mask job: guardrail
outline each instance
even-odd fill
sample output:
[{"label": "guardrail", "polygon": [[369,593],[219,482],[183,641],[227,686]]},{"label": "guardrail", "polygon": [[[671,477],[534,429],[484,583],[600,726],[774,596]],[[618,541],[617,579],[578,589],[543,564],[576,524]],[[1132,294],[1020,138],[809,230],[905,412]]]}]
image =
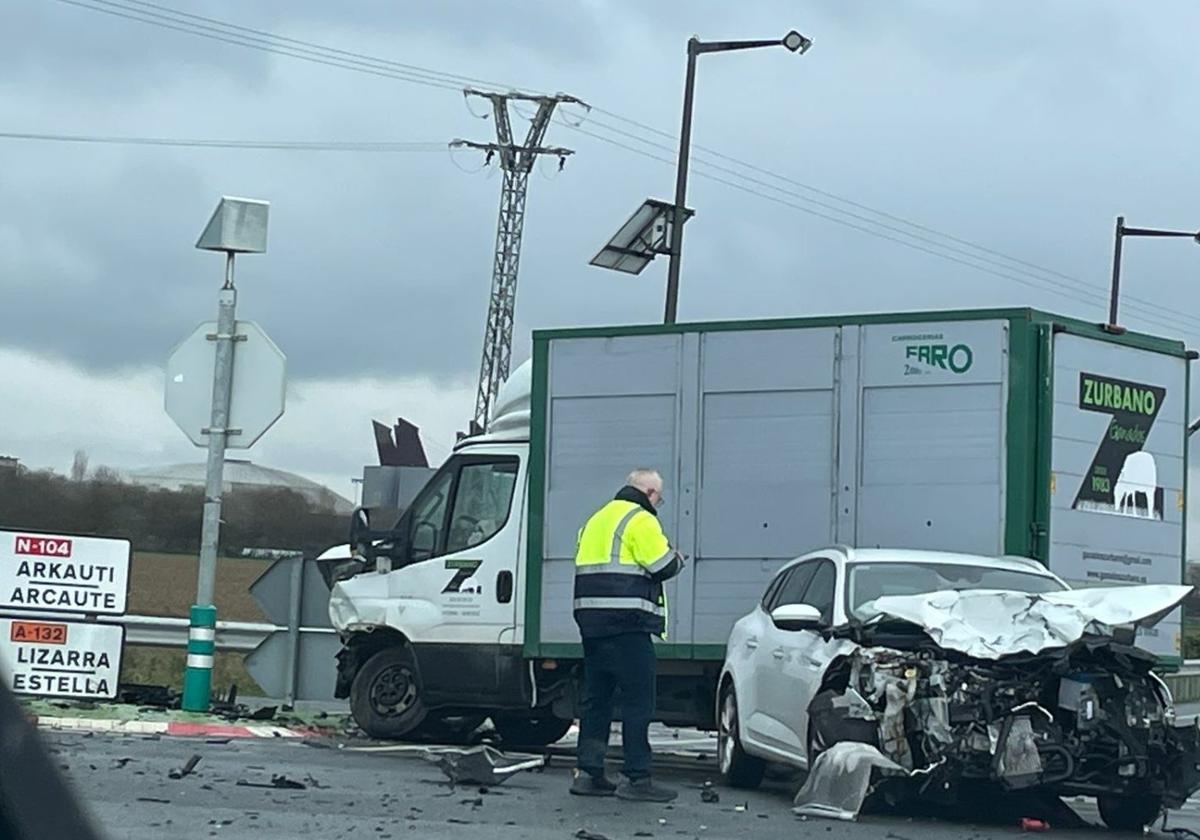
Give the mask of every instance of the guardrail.
[{"label": "guardrail", "polygon": [[[124,625],[126,629],[126,644],[185,648],[188,638],[189,622],[187,618],[158,616],[126,615],[97,617],[98,622]],[[246,652],[252,651],[271,634],[289,628],[268,623],[227,621],[218,621],[216,627],[216,649]],[[334,634],[335,630],[331,628],[304,628],[305,633]]]},{"label": "guardrail", "polygon": [[1185,661],[1179,670],[1174,673],[1163,675],[1164,679],[1171,691],[1176,703],[1191,703],[1200,701],[1200,660],[1192,659]]}]

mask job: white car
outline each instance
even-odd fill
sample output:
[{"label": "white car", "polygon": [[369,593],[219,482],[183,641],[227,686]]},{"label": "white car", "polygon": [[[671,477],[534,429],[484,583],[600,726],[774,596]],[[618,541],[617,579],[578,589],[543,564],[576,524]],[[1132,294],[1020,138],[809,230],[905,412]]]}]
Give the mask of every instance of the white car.
[{"label": "white car", "polygon": [[761,781],[767,761],[805,769],[815,761],[809,780],[844,772],[851,751],[898,772],[930,779],[922,788],[952,794],[960,784],[987,782],[1008,790],[1041,787],[1061,795],[1096,795],[1104,821],[1114,828],[1141,828],[1166,807],[1178,807],[1200,784],[1200,734],[1195,723],[1177,723],[1169,690],[1153,671],[1156,657],[1134,646],[1136,627],[1153,625],[1182,601],[1191,587],[1146,585],[1073,590],[1035,560],[932,552],[834,547],[808,554],[789,563],[771,580],[758,607],[734,624],[717,693],[720,773],[728,785],[753,788]]}]

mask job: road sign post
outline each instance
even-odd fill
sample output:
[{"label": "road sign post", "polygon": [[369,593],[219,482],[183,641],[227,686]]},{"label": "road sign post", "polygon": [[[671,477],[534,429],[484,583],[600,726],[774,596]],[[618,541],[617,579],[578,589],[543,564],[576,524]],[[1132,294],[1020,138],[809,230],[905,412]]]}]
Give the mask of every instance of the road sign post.
[{"label": "road sign post", "polygon": [[[231,422],[236,407],[232,404],[235,382],[239,375],[237,345],[245,336],[238,333],[234,279],[235,253],[265,253],[269,203],[262,201],[223,197],[195,247],[226,254],[225,281],[219,293],[219,307],[215,333],[206,333],[204,339],[212,343],[211,410],[207,427],[199,429],[200,440],[194,433],[188,407],[196,405],[197,388],[205,389],[204,379],[188,369],[188,360],[195,356],[201,368],[206,367],[206,353],[187,355],[192,348],[187,340],[177,349],[168,365],[166,410],[195,443],[203,440],[207,446],[206,481],[196,599],[191,608],[182,708],[189,711],[208,711],[215,643],[216,611],[213,598],[219,539],[224,457],[231,436],[243,435],[248,447],[278,418],[278,413],[261,429],[236,429]],[[283,366],[277,366],[280,377],[278,392],[282,414]]]}]

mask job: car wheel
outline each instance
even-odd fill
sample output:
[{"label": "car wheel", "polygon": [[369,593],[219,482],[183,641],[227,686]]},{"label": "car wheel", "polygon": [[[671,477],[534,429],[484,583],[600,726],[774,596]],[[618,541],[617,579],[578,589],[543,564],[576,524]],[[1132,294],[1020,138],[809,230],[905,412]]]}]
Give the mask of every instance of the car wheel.
[{"label": "car wheel", "polygon": [[563,738],[574,722],[550,715],[535,718],[505,715],[492,715],[492,722],[505,747],[542,747],[555,743]]},{"label": "car wheel", "polygon": [[1103,795],[1098,797],[1099,814],[1108,828],[1118,831],[1134,831],[1141,832],[1144,827],[1155,821],[1163,810],[1161,797],[1151,796],[1137,796]]},{"label": "car wheel", "polygon": [[718,749],[719,771],[724,783],[735,788],[752,789],[759,786],[763,778],[766,762],[745,752],[740,742],[736,693],[731,683],[722,691],[718,719]]},{"label": "car wheel", "polygon": [[352,716],[359,727],[371,737],[383,739],[400,739],[418,729],[428,714],[421,698],[421,687],[414,654],[408,647],[390,647],[375,654],[360,668],[351,685],[350,702]]}]

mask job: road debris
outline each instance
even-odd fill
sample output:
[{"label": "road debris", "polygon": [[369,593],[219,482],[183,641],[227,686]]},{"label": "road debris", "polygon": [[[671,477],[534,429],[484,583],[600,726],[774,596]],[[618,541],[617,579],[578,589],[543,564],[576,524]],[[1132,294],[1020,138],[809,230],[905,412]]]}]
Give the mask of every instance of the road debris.
[{"label": "road debris", "polygon": [[718,791],[713,787],[711,782],[706,782],[700,793],[701,801],[707,803],[719,803],[720,799]]},{"label": "road debris", "polygon": [[818,756],[804,784],[795,796],[792,812],[803,817],[812,816],[850,821],[856,819],[872,787],[873,778],[886,774],[908,776],[907,771],[895,762],[883,755],[879,749],[869,744],[846,741],[835,744]]},{"label": "road debris", "polygon": [[153,797],[137,797],[135,801],[163,804],[170,804],[173,800]]},{"label": "road debris", "polygon": [[1026,817],[1022,817],[1018,824],[1023,831],[1040,832],[1044,832],[1049,830],[1050,826],[1048,822],[1036,818]]},{"label": "road debris", "polygon": [[284,775],[281,774],[272,776],[270,782],[256,782],[244,779],[240,779],[236,782],[236,786],[261,788],[302,790],[306,789],[306,785],[302,782],[290,779]]},{"label": "road debris", "polygon": [[118,685],[116,702],[125,705],[134,705],[139,707],[139,711],[157,711],[165,709],[174,709],[179,707],[180,695],[169,688],[164,686],[144,684],[124,683]]},{"label": "road debris", "polygon": [[191,774],[202,758],[199,754],[193,754],[181,768],[173,769],[167,774],[169,778],[175,780],[181,779]]},{"label": "road debris", "polygon": [[610,840],[606,835],[580,828],[573,836],[578,840]]},{"label": "road debris", "polygon": [[545,762],[545,756],[522,756],[508,755],[490,746],[483,745],[466,749],[449,747],[427,749],[422,753],[425,759],[438,765],[452,785],[463,784],[495,786],[500,784],[515,773],[543,766]]}]

